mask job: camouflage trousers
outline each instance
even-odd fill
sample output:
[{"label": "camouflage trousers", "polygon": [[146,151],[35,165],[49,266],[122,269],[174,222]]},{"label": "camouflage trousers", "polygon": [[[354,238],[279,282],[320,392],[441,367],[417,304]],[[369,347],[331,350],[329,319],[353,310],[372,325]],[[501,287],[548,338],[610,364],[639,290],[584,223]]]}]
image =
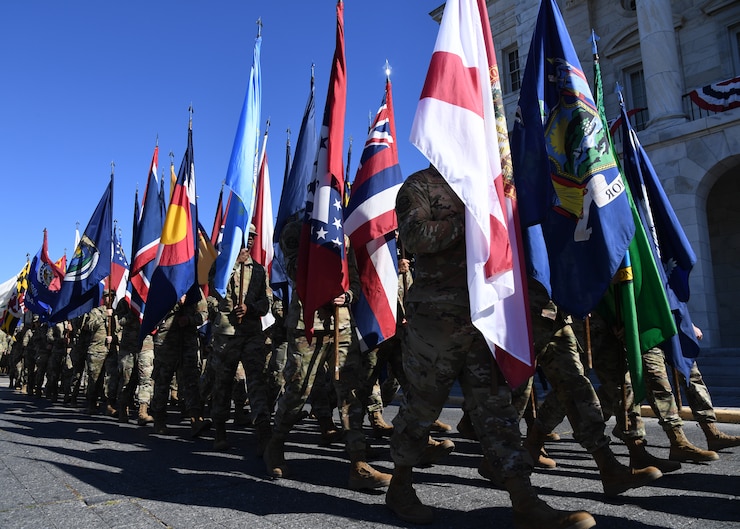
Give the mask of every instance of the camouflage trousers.
[{"label": "camouflage trousers", "polygon": [[170,388],[173,378],[177,372],[177,381],[178,399],[184,399],[186,410],[190,417],[200,417],[202,413],[202,403],[200,397],[198,385],[199,379],[197,341],[190,345],[172,347],[165,344],[154,346],[154,364],[153,371],[154,389],[151,401],[151,414],[156,418],[162,419],[166,417],[167,406],[170,395]]},{"label": "camouflage trousers", "polygon": [[537,411],[536,421],[543,432],[551,432],[567,416],[573,429],[573,437],[591,454],[610,443],[609,437],[605,435],[604,417],[600,402],[591,382],[586,375],[583,365],[576,337],[570,324],[565,323],[553,333],[549,341],[538,357],[538,362],[552,388]]},{"label": "camouflage trousers", "polygon": [[143,343],[137,359],[137,375],[136,400],[139,405],[144,404],[150,405],[154,389],[153,375],[154,359],[154,349],[153,338],[150,336],[146,336]]},{"label": "camouflage trousers", "polygon": [[37,394],[41,394],[42,389],[47,372],[49,360],[51,355],[49,350],[39,351],[35,356],[35,376],[33,386]]},{"label": "camouflage trousers", "polygon": [[302,329],[291,329],[288,333],[288,356],[284,372],[285,384],[284,392],[278,400],[273,429],[274,434],[283,437],[287,435],[299,417],[304,405],[311,394],[318,373],[328,373],[333,382],[345,434],[345,447],[348,452],[364,451],[366,447],[362,427],[366,411],[365,405],[369,388],[369,378],[372,370],[359,350],[351,328],[340,330],[339,336],[337,365],[340,374],[337,381],[333,375],[335,371],[334,344],[333,333],[319,332],[314,334],[312,343],[309,344]]},{"label": "camouflage trousers", "polygon": [[12,387],[17,388],[21,388],[25,383],[25,375],[23,355],[23,350],[14,348],[11,352],[9,370],[9,378],[12,383],[13,381]]},{"label": "camouflage trousers", "polygon": [[460,382],[468,410],[485,455],[503,478],[529,476],[532,470],[532,459],[522,447],[518,412],[512,404],[511,391],[501,375],[484,338],[472,324],[467,307],[435,303],[410,303],[407,309],[407,323],[404,344],[403,369],[408,382],[398,415],[393,419],[394,431],[390,441],[392,458],[397,466],[413,466],[418,462],[428,442],[430,426],[438,418],[456,379]]},{"label": "camouflage trousers", "polygon": [[243,365],[246,378],[246,389],[250,404],[253,423],[259,423],[269,421],[272,411],[269,401],[269,386],[267,372],[267,363],[268,351],[263,333],[252,335],[231,335],[213,334],[213,349],[208,358],[207,368],[212,369],[213,375],[211,417],[215,423],[224,422],[228,419],[234,387],[234,382],[239,362]]},{"label": "camouflage trousers", "polygon": [[58,394],[60,390],[60,383],[67,356],[67,351],[55,350],[50,353],[47,369],[47,374],[46,393],[47,397],[51,397],[55,398]]},{"label": "camouflage trousers", "polygon": [[86,359],[87,379],[87,391],[88,407],[93,408],[96,404],[99,398],[105,398],[105,381],[106,371],[109,364],[108,357],[113,355],[107,351],[88,351]]},{"label": "camouflage trousers", "polygon": [[690,372],[690,377],[687,385],[687,383],[684,375],[679,371],[679,380],[683,385],[687,398],[690,407],[695,420],[700,423],[717,422],[717,417],[711,399],[709,391],[698,368],[697,363],[693,362]]},{"label": "camouflage trousers", "polygon": [[36,363],[35,359],[36,355],[36,350],[26,347],[23,354],[23,361],[25,378],[25,382],[27,386],[27,393],[32,394],[35,382]]},{"label": "camouflage trousers", "polygon": [[86,351],[77,347],[73,347],[69,355],[71,365],[71,369],[63,371],[63,380],[62,384],[65,389],[65,399],[76,399],[79,392],[86,366]]}]

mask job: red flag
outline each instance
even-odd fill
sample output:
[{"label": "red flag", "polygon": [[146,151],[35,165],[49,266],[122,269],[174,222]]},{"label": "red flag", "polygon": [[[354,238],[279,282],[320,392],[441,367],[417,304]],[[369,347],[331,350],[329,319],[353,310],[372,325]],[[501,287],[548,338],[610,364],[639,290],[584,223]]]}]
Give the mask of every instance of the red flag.
[{"label": "red flag", "polygon": [[297,279],[296,284],[299,297],[303,304],[303,313],[307,339],[312,340],[314,313],[319,307],[329,302],[349,289],[349,282],[344,234],[342,209],[344,188],[343,163],[343,141],[346,104],[346,78],[344,44],[343,2],[339,0],[336,7],[337,20],[336,43],[321,132],[316,171],[309,186],[303,227],[299,247]]},{"label": "red flag", "polygon": [[225,216],[223,208],[223,184],[222,186],[219,195],[216,212],[212,229],[210,239],[211,243],[217,248],[221,237],[223,229],[223,225]]},{"label": "red flag", "polygon": [[505,195],[504,168],[502,164],[502,152],[508,161],[508,144],[502,108],[496,113],[493,92],[501,92],[485,2],[478,0],[447,0],[430,66],[412,127],[411,140],[440,172],[465,205],[467,268],[472,322],[483,334],[509,384],[514,388],[533,373],[533,359],[526,293],[522,272],[523,262],[517,239],[515,199],[510,180]]},{"label": "red flag", "polygon": [[264,267],[269,275],[274,255],[273,239],[274,229],[270,181],[266,148],[268,132],[265,132],[263,141],[262,152],[257,180],[257,186],[255,200],[255,208],[252,220],[257,232],[251,252],[253,259]]}]

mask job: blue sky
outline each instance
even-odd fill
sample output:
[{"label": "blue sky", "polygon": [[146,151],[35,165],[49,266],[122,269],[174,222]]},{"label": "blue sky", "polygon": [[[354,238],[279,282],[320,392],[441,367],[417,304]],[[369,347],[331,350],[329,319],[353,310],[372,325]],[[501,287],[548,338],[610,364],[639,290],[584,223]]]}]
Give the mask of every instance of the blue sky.
[{"label": "blue sky", "polygon": [[[262,122],[271,121],[267,150],[275,214],[285,167],[286,129],[291,128],[291,143],[295,145],[309,89],[311,64],[315,64],[317,121],[323,112],[334,46],[336,21],[334,0],[220,0],[216,2],[189,0],[128,1],[124,2],[27,0],[0,3],[0,48],[2,52],[0,92],[0,175],[4,196],[1,203],[6,228],[1,233],[0,283],[15,275],[41,247],[44,227],[48,230],[50,257],[73,256],[76,222],[82,233],[108,182],[112,161],[115,165],[114,214],[122,233],[123,247],[130,258],[134,196],[137,186],[142,195],[155,142],[160,141],[159,171],[169,174],[170,152],[174,153],[175,171],[179,168],[187,140],[188,106],[193,105],[193,141],[200,220],[210,231],[222,182],[225,177],[252,59],[258,17],[262,19]],[[444,0],[406,0],[390,2],[346,1],[344,10],[348,90],[345,130],[345,159],[350,136],[354,139],[349,178],[353,180],[370,119],[383,97],[385,60],[390,62],[401,169],[406,176],[428,164],[407,138],[439,27],[428,14]]]}]

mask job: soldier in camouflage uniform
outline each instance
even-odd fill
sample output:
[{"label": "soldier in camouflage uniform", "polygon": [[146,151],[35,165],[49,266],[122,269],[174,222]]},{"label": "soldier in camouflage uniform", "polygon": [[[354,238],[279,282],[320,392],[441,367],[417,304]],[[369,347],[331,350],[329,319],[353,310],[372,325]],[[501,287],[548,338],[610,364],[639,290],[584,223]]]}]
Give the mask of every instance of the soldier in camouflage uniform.
[{"label": "soldier in camouflage uniform", "polygon": [[72,331],[71,332],[71,344],[69,356],[71,364],[70,370],[65,370],[63,384],[65,397],[64,398],[64,403],[76,406],[84,371],[85,372],[87,351],[90,344],[91,334],[86,322],[90,314],[89,312],[78,316],[71,320]]},{"label": "soldier in camouflage uniform", "polygon": [[16,328],[14,336],[14,341],[11,350],[11,359],[10,374],[11,388],[20,389],[25,385],[24,351],[31,336],[30,329],[30,325],[23,323]]},{"label": "soldier in camouflage uniform", "polygon": [[109,290],[105,290],[103,294],[103,304],[90,310],[84,321],[85,331],[90,337],[86,358],[87,380],[87,412],[91,415],[98,413],[99,398],[102,410],[106,410],[107,403],[105,395],[105,377],[106,363],[116,336],[116,320],[113,309],[109,307],[109,299],[114,294]]},{"label": "soldier in camouflage uniform", "polygon": [[116,393],[117,410],[119,422],[128,422],[129,416],[129,407],[134,404],[134,393],[139,375],[133,371],[138,364],[138,359],[141,346],[139,339],[139,333],[141,326],[139,316],[131,308],[126,298],[120,300],[115,310],[121,331],[121,337],[117,355],[118,383]]},{"label": "soldier in camouflage uniform", "polygon": [[[268,286],[266,268],[253,260],[250,253],[256,234],[254,226],[250,225],[247,244],[239,253],[229,279],[224,297],[220,296],[214,287],[210,289],[215,295],[208,297],[209,318],[212,332],[212,350],[209,356],[214,375],[214,382],[211,395],[212,400],[211,415],[215,429],[214,448],[219,451],[227,450],[229,445],[226,439],[226,422],[229,415],[237,367],[240,361],[244,369],[247,390],[252,414],[251,419],[256,428],[258,439],[257,454],[261,457],[271,433],[270,424],[272,406],[269,400],[269,386],[266,373],[268,350],[261,320],[269,311],[273,299]],[[235,405],[243,410],[244,402],[237,398]]]},{"label": "soldier in camouflage uniform", "polygon": [[459,380],[484,454],[499,472],[512,501],[515,525],[519,528],[540,527],[558,528],[575,527],[591,528],[595,523],[591,515],[583,511],[569,512],[555,510],[540,499],[531,484],[532,461],[521,443],[518,413],[511,402],[511,390],[491,359],[491,352],[484,338],[471,322],[466,264],[465,223],[465,206],[436,169],[432,166],[409,176],[398,193],[396,204],[401,240],[416,259],[416,276],[407,296],[403,367],[409,384],[394,422],[394,432],[391,438],[391,454],[395,464],[392,481],[386,495],[386,504],[399,518],[412,523],[432,523],[433,511],[419,500],[412,486],[412,470],[424,452],[432,423],[438,418],[455,381]]},{"label": "soldier in camouflage uniform", "polygon": [[167,405],[170,395],[170,383],[177,372],[178,398],[184,399],[186,411],[190,417],[191,435],[197,437],[211,426],[211,421],[203,419],[202,403],[198,386],[199,380],[198,357],[199,344],[198,329],[207,319],[208,308],[202,291],[198,289],[199,300],[192,302],[183,296],[159,324],[154,335],[154,391],[151,404],[151,410],[154,421],[154,433],[164,435],[170,434],[167,428]]},{"label": "soldier in camouflage uniform", "polygon": [[[34,332],[34,336],[31,345],[35,352],[34,357],[35,369],[33,385],[33,394],[38,397],[43,396],[43,388],[52,345],[51,340],[50,326],[48,322],[41,322]],[[29,395],[31,391],[29,387]]]},{"label": "soldier in camouflage uniform", "polygon": [[138,404],[138,416],[137,423],[141,426],[154,422],[154,418],[150,415],[149,410],[154,389],[153,375],[154,359],[154,343],[152,335],[147,335],[141,345],[137,360],[137,376],[136,401]]},{"label": "soldier in camouflage uniform", "polygon": [[[347,245],[350,282],[350,290],[336,297],[333,301],[319,308],[314,314],[313,326],[315,331],[311,343],[306,339],[302,305],[295,290],[292,295],[291,304],[286,316],[286,325],[288,333],[288,360],[284,371],[285,381],[285,391],[278,400],[273,427],[273,435],[264,453],[264,459],[268,474],[274,478],[284,477],[288,471],[284,455],[284,444],[288,434],[301,415],[303,407],[311,391],[319,369],[326,362],[329,366],[329,373],[335,372],[335,362],[339,372],[338,380],[333,380],[345,434],[345,447],[349,454],[351,464],[348,487],[353,490],[388,486],[390,475],[379,472],[367,463],[365,438],[362,428],[365,415],[365,406],[371,369],[361,354],[353,330],[349,305],[358,295],[360,284],[353,252]],[[302,221],[294,220],[283,228],[280,239],[288,275],[295,281],[298,251]],[[334,424],[330,417],[316,416],[324,432]],[[335,324],[337,328],[338,340],[338,358],[334,359]]]},{"label": "soldier in camouflage uniform", "polygon": [[62,373],[63,365],[66,359],[68,343],[68,322],[65,321],[54,324],[50,324],[47,336],[51,343],[51,348],[47,371],[46,397],[53,402],[57,400],[60,388],[60,381]]},{"label": "soldier in camouflage uniform", "polygon": [[605,433],[605,424],[600,403],[581,361],[581,347],[572,328],[572,318],[558,309],[549,297],[545,287],[530,277],[528,290],[535,349],[537,360],[552,388],[540,408],[523,444],[535,461],[539,457],[547,435],[563,420],[562,411],[566,413],[573,430],[573,436],[594,458],[599,469],[604,492],[610,497],[630,489],[642,486],[662,476],[661,471],[654,467],[639,469],[630,469],[617,461],[609,445],[610,439]]},{"label": "soldier in camouflage uniform", "polygon": [[33,396],[36,380],[36,352],[40,340],[43,340],[45,348],[45,336],[41,336],[40,329],[40,322],[37,315],[28,312],[26,313],[31,319],[29,329],[23,355],[24,361],[24,367],[26,386],[26,393]]}]

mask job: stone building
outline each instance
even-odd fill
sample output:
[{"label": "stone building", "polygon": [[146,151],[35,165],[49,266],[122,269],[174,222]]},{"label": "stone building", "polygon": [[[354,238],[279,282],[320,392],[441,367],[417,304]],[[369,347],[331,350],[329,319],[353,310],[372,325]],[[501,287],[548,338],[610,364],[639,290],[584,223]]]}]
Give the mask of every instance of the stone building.
[{"label": "stone building", "polygon": [[[691,274],[691,298],[689,304],[693,320],[704,332],[703,347],[740,347],[740,326],[735,322],[740,310],[740,2],[732,0],[557,0],[586,76],[593,82],[592,29],[599,38],[598,45],[608,119],[619,117],[619,105],[615,89],[618,83],[622,86],[627,109],[635,111],[631,119],[699,259]],[[488,0],[487,4],[503,87],[509,127],[511,129],[531,39],[541,0]],[[729,92],[733,89],[737,107],[718,112],[705,110],[692,101],[691,92],[710,86]],[[443,5],[431,14],[439,20]]]}]

